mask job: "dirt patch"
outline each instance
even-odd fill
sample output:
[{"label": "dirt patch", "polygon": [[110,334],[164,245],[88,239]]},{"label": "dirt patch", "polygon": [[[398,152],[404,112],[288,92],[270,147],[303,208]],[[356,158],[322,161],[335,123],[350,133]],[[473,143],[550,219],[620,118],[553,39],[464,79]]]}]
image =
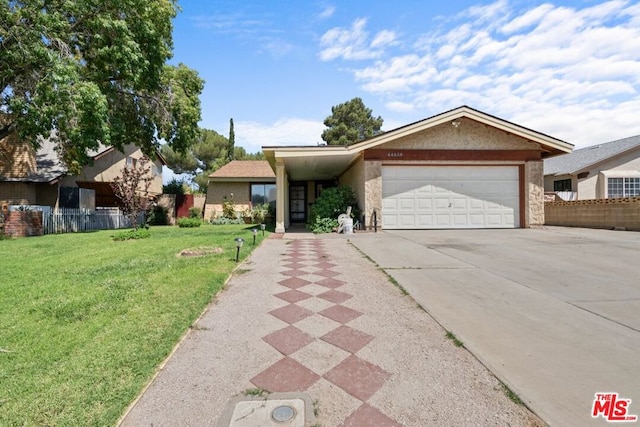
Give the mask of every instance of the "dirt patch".
[{"label": "dirt patch", "polygon": [[179,257],[192,257],[205,256],[207,255],[220,253],[224,250],[219,247],[202,247],[198,248],[191,248],[182,250],[181,252],[176,255]]}]

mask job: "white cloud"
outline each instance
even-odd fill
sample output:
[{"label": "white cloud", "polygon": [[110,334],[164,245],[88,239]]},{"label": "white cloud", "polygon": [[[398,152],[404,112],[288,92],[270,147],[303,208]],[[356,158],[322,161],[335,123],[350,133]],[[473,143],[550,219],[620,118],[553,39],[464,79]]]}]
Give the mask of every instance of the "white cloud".
[{"label": "white cloud", "polygon": [[[499,0],[489,4],[473,7],[453,17],[442,20],[447,25],[423,34],[413,35],[414,40],[403,40],[397,33],[378,31],[380,40],[388,40],[387,51],[375,50],[365,30],[366,20],[357,20],[350,29],[334,29],[325,34],[321,55],[323,59],[360,59],[365,62],[362,66],[350,69],[361,88],[384,99],[386,108],[395,113],[413,114],[417,111],[425,111],[425,117],[465,104],[540,131],[579,144],[601,142],[640,133],[640,123],[637,119],[640,101],[640,6],[626,1],[614,0],[580,8],[557,6],[549,3],[523,9],[506,0]],[[403,50],[390,48],[402,45]]]},{"label": "white cloud", "polygon": [[527,28],[536,25],[553,9],[553,5],[549,4],[543,4],[538,7],[533,9],[514,19],[505,25],[500,29],[503,33],[510,34]]},{"label": "white cloud", "polygon": [[392,31],[384,30],[378,33],[373,40],[370,45],[373,48],[383,47],[387,45],[393,45],[396,39],[396,33]]},{"label": "white cloud", "polygon": [[399,112],[409,112],[414,110],[414,106],[413,104],[397,101],[393,101],[395,102],[390,102],[386,104],[386,106],[389,110]]},{"label": "white cloud", "polygon": [[330,5],[328,6],[327,6],[318,14],[318,18],[321,19],[325,19],[330,18],[334,14],[336,9],[334,6]]},{"label": "white cloud", "polygon": [[347,60],[363,60],[376,58],[381,56],[384,52],[383,47],[395,44],[396,36],[395,32],[387,30],[379,31],[370,43],[369,40],[369,33],[364,29],[368,21],[364,18],[360,18],[355,20],[350,28],[337,27],[329,30],[322,36],[320,42],[321,50],[319,55],[321,60],[326,61],[334,60],[339,58]]},{"label": "white cloud", "polygon": [[246,151],[252,153],[262,150],[262,146],[285,146],[306,145],[321,142],[321,134],[325,127],[322,122],[315,121],[299,118],[282,118],[273,123],[245,122],[242,121],[234,122],[234,127],[236,138],[236,144],[245,148]]}]

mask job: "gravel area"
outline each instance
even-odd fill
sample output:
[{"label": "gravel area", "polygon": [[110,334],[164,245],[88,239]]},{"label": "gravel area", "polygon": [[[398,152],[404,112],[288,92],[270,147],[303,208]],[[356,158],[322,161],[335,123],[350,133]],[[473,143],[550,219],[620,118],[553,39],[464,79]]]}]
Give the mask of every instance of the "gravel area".
[{"label": "gravel area", "polygon": [[[390,374],[380,389],[365,402],[403,426],[544,426],[543,422],[524,406],[512,402],[506,395],[500,382],[463,347],[457,347],[438,323],[390,281],[386,275],[344,238],[320,238],[327,261],[336,264],[330,269],[340,274],[336,278],[347,283],[336,290],[354,296],[340,304],[363,314],[347,323],[349,327],[375,337],[355,353],[359,358],[378,366]],[[121,422],[121,426],[215,426],[228,401],[234,397],[256,387],[250,380],[283,358],[282,354],[261,338],[290,326],[268,312],[290,304],[273,295],[290,290],[277,283],[287,278],[284,257],[291,252],[294,241],[286,239],[268,239],[244,262],[189,332]],[[352,354],[327,344],[319,338],[339,327],[340,323],[317,314],[295,323],[295,327],[315,338],[313,342],[288,356],[319,374],[319,379],[305,391],[317,402],[319,426],[329,427],[342,425],[364,402],[322,376]],[[315,313],[335,305],[316,296],[329,290],[324,286],[311,284],[298,289],[314,296],[295,303]]]}]

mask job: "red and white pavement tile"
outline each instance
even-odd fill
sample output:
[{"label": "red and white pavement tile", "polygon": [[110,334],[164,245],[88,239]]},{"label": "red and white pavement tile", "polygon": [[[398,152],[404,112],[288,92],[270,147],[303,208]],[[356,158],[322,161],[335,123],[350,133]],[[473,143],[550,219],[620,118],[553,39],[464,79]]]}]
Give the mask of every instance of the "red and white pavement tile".
[{"label": "red and white pavement tile", "polygon": [[357,427],[362,426],[401,426],[397,422],[372,405],[369,401],[392,375],[379,366],[358,356],[358,352],[377,338],[348,324],[365,314],[346,305],[353,296],[350,292],[349,279],[336,268],[322,241],[310,240],[296,240],[287,246],[287,252],[282,258],[282,278],[273,289],[273,297],[288,303],[268,313],[283,322],[283,328],[261,338],[282,354],[282,358],[257,374],[250,381],[257,387],[273,392],[311,391],[312,387],[322,381],[328,382],[330,387],[337,387],[336,391],[348,394],[357,401],[354,410],[344,421],[343,426]]}]

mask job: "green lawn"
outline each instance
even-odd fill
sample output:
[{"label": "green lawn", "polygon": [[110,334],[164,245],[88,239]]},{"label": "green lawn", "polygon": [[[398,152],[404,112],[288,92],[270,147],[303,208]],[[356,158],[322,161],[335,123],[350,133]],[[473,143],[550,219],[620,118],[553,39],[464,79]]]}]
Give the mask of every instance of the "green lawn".
[{"label": "green lawn", "polygon": [[[240,254],[242,260],[253,248],[251,231],[244,224],[195,228],[153,227],[149,239],[122,241],[112,241],[113,231],[45,236],[0,241],[0,426],[112,426],[152,376],[159,365],[221,287],[236,265],[234,237],[239,236],[246,240]],[[176,257],[181,250],[198,247],[221,247],[223,252],[200,257]],[[258,232],[257,245],[264,238]]]}]

